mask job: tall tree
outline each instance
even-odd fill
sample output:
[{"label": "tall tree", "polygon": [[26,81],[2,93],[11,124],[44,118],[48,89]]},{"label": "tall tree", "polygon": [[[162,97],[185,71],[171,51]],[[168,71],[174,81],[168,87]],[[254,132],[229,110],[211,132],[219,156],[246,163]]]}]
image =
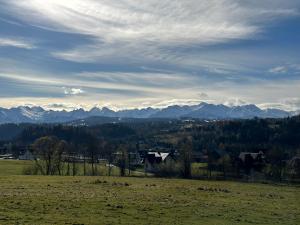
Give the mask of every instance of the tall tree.
[{"label": "tall tree", "polygon": [[33,152],[36,157],[35,161],[37,166],[42,174],[47,175],[54,175],[58,167],[58,164],[60,164],[61,155],[62,153],[61,148],[58,147],[59,143],[59,141],[57,137],[51,136],[47,136],[38,139],[34,142],[33,147]]},{"label": "tall tree", "polygon": [[126,169],[128,162],[128,154],[127,150],[126,145],[122,144],[120,144],[117,152],[117,164],[120,170],[120,176],[125,176],[126,174]]},{"label": "tall tree", "polygon": [[185,178],[190,178],[191,176],[191,171],[192,155],[193,147],[192,142],[190,137],[187,137],[185,138],[179,142],[179,150],[181,162],[182,168],[182,176]]}]

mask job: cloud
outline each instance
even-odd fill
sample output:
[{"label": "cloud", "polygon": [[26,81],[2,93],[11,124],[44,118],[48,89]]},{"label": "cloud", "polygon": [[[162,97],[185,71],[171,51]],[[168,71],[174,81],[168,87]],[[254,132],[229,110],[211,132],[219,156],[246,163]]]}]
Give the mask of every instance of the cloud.
[{"label": "cloud", "polygon": [[51,103],[49,104],[43,104],[43,108],[49,110],[61,111],[63,110],[70,111],[78,108],[79,107],[81,106],[69,103]]},{"label": "cloud", "polygon": [[279,73],[285,73],[289,70],[284,66],[279,66],[269,69],[269,72],[272,73],[278,74]]},{"label": "cloud", "polygon": [[156,72],[83,72],[74,75],[73,77],[87,82],[93,82],[102,83],[108,85],[119,85],[124,87],[126,86],[132,89],[138,88],[142,88],[146,90],[148,89],[161,88],[171,89],[178,86],[182,87],[190,87],[195,81],[196,78],[189,77],[187,80],[187,74],[183,73],[178,73],[172,72],[174,73]]},{"label": "cloud", "polygon": [[[221,42],[225,39],[238,38],[243,38],[257,30],[256,26],[245,24],[251,17],[248,11],[241,15],[242,7],[232,1],[191,1],[187,2],[179,1],[172,1],[168,0],[164,2],[156,0],[151,2],[143,0],[137,4],[129,0],[121,1],[74,0],[71,5],[68,0],[46,0],[42,3],[36,0],[11,1],[13,6],[24,11],[17,13],[30,22],[39,25],[63,31],[73,32],[91,35],[98,37],[102,40],[111,42],[116,40],[120,41],[141,40],[155,41],[167,43],[176,43],[184,41],[210,43]],[[261,15],[273,15],[272,9],[267,12],[260,12]],[[238,21],[233,17],[238,16],[243,21]],[[35,17],[40,17],[40,21],[34,21]],[[29,16],[29,12],[33,13]]]},{"label": "cloud", "polygon": [[[288,47],[285,39],[276,40],[274,25],[279,21],[299,15],[300,2],[293,0],[238,1],[234,0],[167,0],[163,1],[155,0],[150,1],[118,0],[0,0],[0,9],[11,21],[2,21],[8,29],[0,32],[34,37],[39,41],[39,51],[27,51],[23,54],[17,54],[9,48],[4,60],[0,58],[0,93],[2,97],[22,96],[23,89],[36,91],[29,96],[44,97],[48,95],[49,99],[43,100],[43,104],[47,104],[51,101],[56,102],[59,97],[65,102],[70,102],[76,106],[83,102],[86,107],[96,104],[123,107],[129,107],[171,104],[190,104],[201,101],[210,101],[215,103],[242,104],[239,99],[248,102],[260,104],[275,103],[280,99],[297,97],[299,90],[299,67],[297,46],[293,45],[292,50]],[[20,38],[9,38],[11,42],[1,41],[7,46],[29,49],[35,47],[34,42]],[[291,29],[283,23],[279,23],[275,26],[277,31]],[[25,99],[13,100],[17,104]],[[27,98],[30,103],[35,99]],[[285,72],[287,76],[279,76]]]},{"label": "cloud", "polygon": [[293,110],[299,110],[300,108],[300,97],[292,97],[294,98],[289,98],[285,99],[282,101],[284,105],[285,105],[292,109]]},{"label": "cloud", "polygon": [[1,38],[0,36],[0,47],[11,47],[27,49],[32,49],[36,47],[30,42],[25,40],[23,40],[19,38]]},{"label": "cloud", "polygon": [[160,101],[153,103],[150,106],[154,108],[162,108],[174,105],[178,105],[182,106],[187,105],[195,105],[201,103],[201,100],[197,99],[179,98],[177,99],[172,99]]},{"label": "cloud", "polygon": [[228,70],[220,68],[212,68],[208,67],[207,70],[209,72],[215,74],[227,75],[233,73],[233,71]]},{"label": "cloud", "polygon": [[261,3],[251,4],[240,1],[226,0],[205,0],[201,1],[195,0],[186,1],[174,0],[151,0],[142,0],[138,2],[130,0],[104,0],[100,1],[92,0],[75,0],[71,2],[67,0],[46,0],[42,1],[36,0],[12,0],[5,4],[7,10],[12,12],[15,16],[32,25],[45,29],[63,32],[76,33],[91,37],[91,43],[67,50],[53,52],[52,55],[58,58],[78,62],[95,62],[100,59],[111,60],[115,59],[121,61],[125,58],[133,60],[165,60],[173,62],[179,52],[173,47],[184,46],[205,46],[226,43],[236,40],[254,39],[263,33],[264,27],[273,21],[299,15],[297,8],[289,1],[279,4],[277,0],[269,4]]},{"label": "cloud", "polygon": [[209,98],[208,94],[202,92],[198,94],[199,98],[202,99],[208,99]]},{"label": "cloud", "polygon": [[[140,107],[143,103],[143,106],[164,106],[172,104],[194,104],[202,101],[214,103],[222,103],[234,105],[241,104],[247,102],[256,104],[277,103],[279,99],[290,99],[299,96],[300,80],[284,80],[282,79],[271,82],[267,80],[258,79],[245,83],[240,83],[233,80],[229,81],[219,80],[212,80],[208,77],[189,76],[183,73],[166,73],[160,72],[156,73],[144,72],[146,73],[135,72],[88,72],[65,74],[40,74],[38,75],[31,71],[19,71],[19,74],[7,73],[0,73],[0,88],[5,98],[6,104],[24,104],[24,101],[17,101],[16,97],[27,96],[27,102],[36,102],[39,97],[48,97],[48,100],[44,100],[43,106],[54,102],[59,103],[58,98],[73,105],[83,104],[83,107],[88,108],[96,104],[105,105],[109,105],[117,108]],[[287,109],[291,109],[291,104],[284,103],[283,108]],[[31,95],[23,95],[27,93]],[[297,107],[296,103],[293,107]]]},{"label": "cloud", "polygon": [[69,88],[63,87],[64,93],[66,95],[80,95],[84,93],[86,92],[79,88]]},{"label": "cloud", "polygon": [[285,63],[284,65],[276,66],[268,70],[269,73],[276,74],[288,74],[289,76],[293,76],[293,75],[297,77],[300,73],[300,64],[298,63]]},{"label": "cloud", "polygon": [[288,98],[282,98],[280,99],[276,102],[265,103],[259,104],[259,108],[260,107],[264,109],[269,108],[273,108],[282,109],[288,111],[299,111],[300,109],[300,97],[292,97]]},{"label": "cloud", "polygon": [[[190,77],[187,79],[185,74],[146,73],[128,72],[88,72],[63,74],[41,73],[37,74],[33,71],[23,71],[21,70],[16,73],[8,72],[1,72],[0,68],[0,80],[4,81],[0,85],[0,89],[8,85],[4,83],[12,83],[16,86],[22,84],[22,88],[30,89],[38,87],[43,91],[52,90],[56,93],[60,93],[62,88],[62,93],[67,96],[88,96],[93,99],[98,96],[105,97],[110,96],[109,99],[113,96],[117,96],[119,99],[124,98],[133,97],[138,98],[142,96],[151,96],[155,97],[173,95],[177,93],[179,87],[182,90],[188,90],[197,83],[197,78],[192,78]],[[12,93],[16,95],[23,90],[18,89]],[[187,91],[186,94],[191,92]]]},{"label": "cloud", "polygon": [[225,101],[223,104],[231,107],[234,106],[246,105],[247,103],[247,102],[238,98],[230,98],[226,100]]}]

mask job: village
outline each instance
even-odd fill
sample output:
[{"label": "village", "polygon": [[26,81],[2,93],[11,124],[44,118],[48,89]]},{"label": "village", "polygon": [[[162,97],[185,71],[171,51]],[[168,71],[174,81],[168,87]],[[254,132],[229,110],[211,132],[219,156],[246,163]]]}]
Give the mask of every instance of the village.
[{"label": "village", "polygon": [[[80,165],[97,164],[110,169],[114,167],[118,168],[123,165],[129,172],[128,175],[130,175],[130,171],[139,171],[149,175],[150,174],[158,176],[177,176],[180,174],[179,167],[181,160],[180,150],[176,149],[169,149],[161,147],[156,147],[151,149],[145,149],[128,152],[117,151],[108,157],[103,157],[103,154],[99,153],[96,157],[92,157],[82,154],[66,152],[61,152],[61,159],[62,163],[71,163],[74,165]],[[218,150],[207,153],[199,152],[191,152],[188,159],[194,172],[193,176],[198,178],[213,177],[221,179],[232,178],[238,179],[244,177],[259,177],[259,178],[263,177],[263,168],[268,164],[268,159],[263,151],[253,152],[241,152],[236,158],[232,159],[230,158],[229,154],[221,150]],[[0,148],[0,160],[10,160],[31,161],[33,162],[42,160],[35,155],[32,146],[14,146],[14,153],[10,153],[9,147],[12,147],[8,145]],[[300,157],[295,156],[291,159],[282,163],[296,168],[300,163]],[[197,169],[202,172],[197,174]]]}]

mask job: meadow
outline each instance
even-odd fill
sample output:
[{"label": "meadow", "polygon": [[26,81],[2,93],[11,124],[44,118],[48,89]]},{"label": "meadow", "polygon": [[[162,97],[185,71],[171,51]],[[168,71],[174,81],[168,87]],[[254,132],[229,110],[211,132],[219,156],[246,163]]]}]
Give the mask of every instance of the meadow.
[{"label": "meadow", "polygon": [[[124,177],[114,177],[100,176],[96,177],[70,176],[31,176],[17,175],[21,170],[22,161],[18,162],[13,162],[17,169],[13,170],[8,161],[0,161],[1,174],[0,179],[0,224],[103,224],[107,225],[111,224],[168,225],[180,224],[185,225],[202,224],[206,225],[239,224],[269,224],[294,225],[300,223],[300,186],[233,182],[225,181],[210,181],[175,179]],[[9,168],[6,175],[4,168]]]},{"label": "meadow", "polygon": [[33,165],[33,163],[32,161],[14,160],[0,160],[0,176],[20,175],[24,174],[23,173],[24,168],[28,167],[32,165]]}]

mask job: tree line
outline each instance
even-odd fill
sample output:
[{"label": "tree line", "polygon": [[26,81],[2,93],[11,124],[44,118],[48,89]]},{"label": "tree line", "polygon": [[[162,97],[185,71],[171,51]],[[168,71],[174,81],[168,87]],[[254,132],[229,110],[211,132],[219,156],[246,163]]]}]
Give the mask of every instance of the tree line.
[{"label": "tree line", "polygon": [[[254,170],[262,173],[267,177],[274,179],[282,179],[288,174],[292,174],[296,178],[299,174],[298,161],[292,159],[300,156],[300,116],[282,119],[263,119],[220,121],[188,121],[180,120],[174,121],[119,124],[108,124],[89,126],[43,125],[27,125],[12,142],[16,146],[21,145],[32,146],[37,158],[46,160],[44,167],[37,164],[37,168],[44,168],[42,174],[65,174],[69,175],[78,173],[76,167],[76,162],[82,159],[84,174],[88,174],[86,165],[91,166],[89,174],[93,175],[97,174],[97,160],[106,159],[108,165],[115,164],[120,170],[121,176],[131,171],[128,161],[130,153],[146,149],[152,149],[158,146],[165,150],[177,150],[178,171],[168,171],[167,167],[161,168],[161,173],[191,177],[196,162],[194,155],[198,153],[205,157],[205,167],[208,177],[213,177],[216,171],[224,177],[240,177],[244,174],[248,175]],[[266,161],[260,165],[250,160],[241,163],[238,156],[243,152],[258,152],[263,151]],[[45,154],[45,148],[50,156]]]}]

